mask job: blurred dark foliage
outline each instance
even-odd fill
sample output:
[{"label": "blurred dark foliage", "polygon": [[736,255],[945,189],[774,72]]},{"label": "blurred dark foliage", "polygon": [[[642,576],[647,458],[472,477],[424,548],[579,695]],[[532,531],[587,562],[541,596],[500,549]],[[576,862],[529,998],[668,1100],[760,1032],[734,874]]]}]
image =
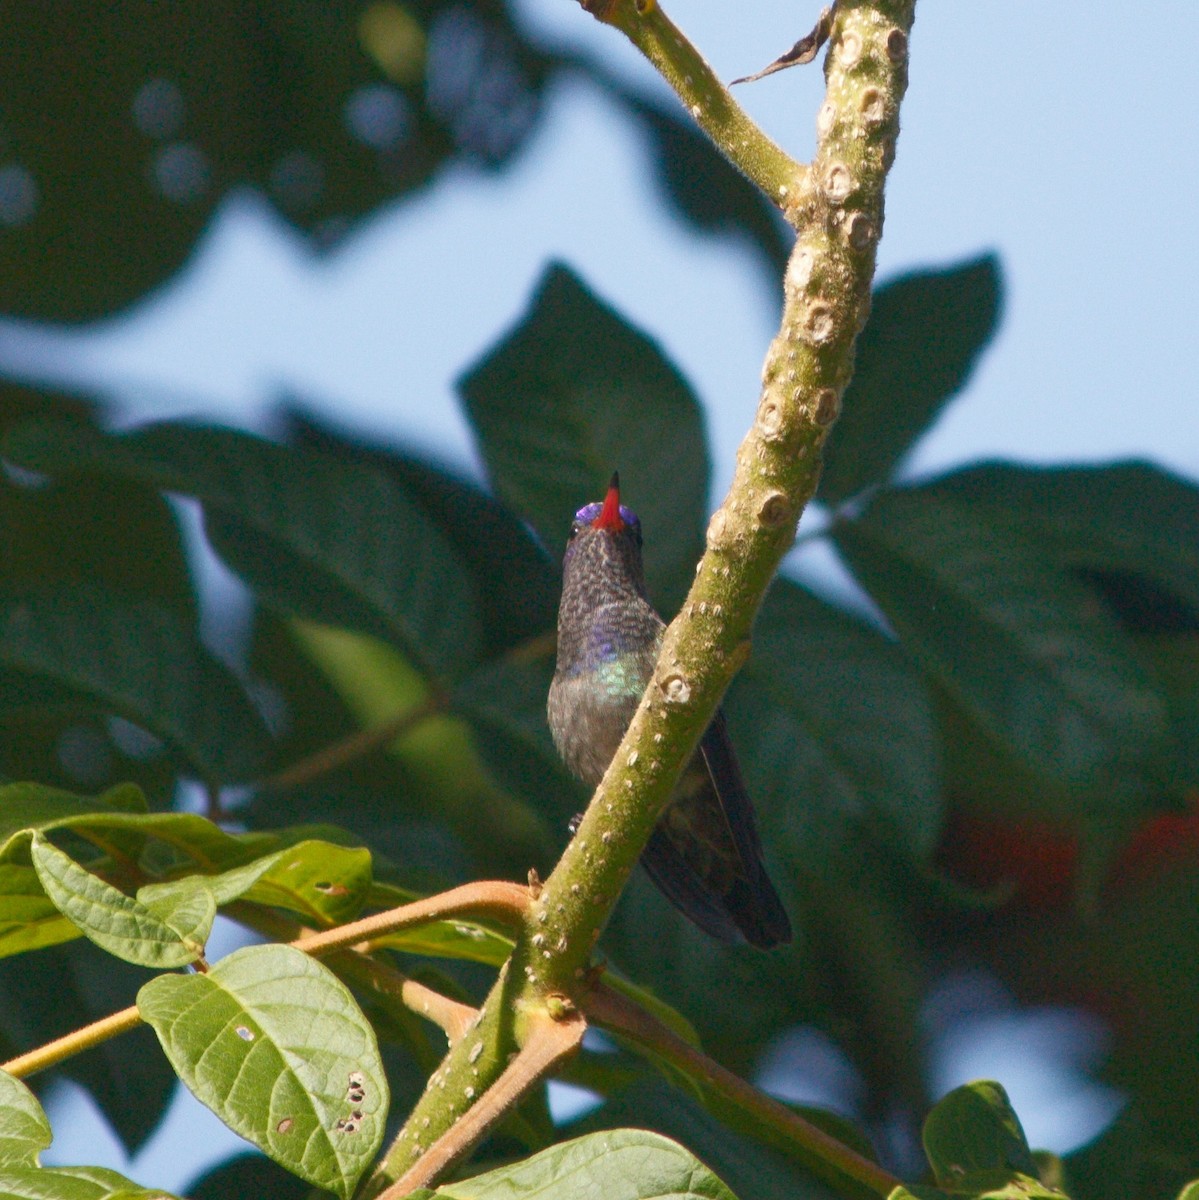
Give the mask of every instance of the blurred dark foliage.
[{"label": "blurred dark foliage", "polygon": [[[1199,492],[1149,463],[1046,469],[991,462],[915,483],[896,476],[910,449],[966,381],[1000,320],[999,264],[989,256],[880,287],[820,494],[835,509],[828,534],[882,617],[870,623],[783,578],[759,616],[755,655],[728,695],[728,716],[759,811],[770,866],[798,932],[794,947],[766,956],[709,942],[635,877],[600,947],[609,962],[681,1010],[717,1058],[750,1073],[798,1022],[823,1028],[859,1071],[867,1098],[858,1117],[892,1147],[911,1139],[928,1101],[925,1000],[944,975],[983,967],[1027,1004],[1071,1004],[1099,1016],[1113,1033],[1102,1075],[1130,1098],[1118,1123],[1064,1165],[1077,1197],[1161,1197],[1198,1169],[1199,749]],[[0,384],[0,781],[30,779],[87,794],[130,780],[162,811],[199,783],[256,831],[331,824],[375,850],[378,877],[427,890],[482,876],[548,872],[584,797],[558,764],[545,725],[560,553],[573,509],[596,496],[614,465],[643,521],[652,591],[666,612],[685,595],[707,516],[708,458],[699,403],[661,351],[562,266],[550,267],[519,327],[462,378],[462,396],[489,474],[483,487],[418,456],[332,430],[290,400],[276,441],[178,422],[112,435],[102,400]],[[66,322],[113,312],[173,276],[230,188],[255,187],[317,245],[333,245],[360,218],[411,193],[452,161],[503,169],[521,150],[556,71],[590,69],[537,47],[501,3],[8,6],[1,17],[0,310]],[[739,230],[766,262],[784,250],[769,210],[680,118],[593,72],[649,135],[671,203],[701,230]],[[13,1051],[129,1002],[136,984],[97,951],[45,944],[0,964],[0,1037]],[[759,1154],[696,1103],[640,1079],[611,1089],[591,1124],[651,1123],[690,1143],[751,1194],[822,1195],[804,1168]],[[171,1076],[148,1037],[71,1066],[131,1149],[142,1143],[166,1105]],[[242,581],[252,613],[248,639],[230,614],[198,612],[199,561],[184,550],[179,503],[199,506],[209,547]],[[426,715],[394,740],[289,785],[278,773],[377,722],[414,709]],[[214,1170],[193,1193],[213,1197],[278,1189],[274,1170],[250,1158]],[[402,1029],[388,1043],[399,1105],[415,1093],[428,1049]],[[546,1134],[545,1116],[529,1111],[488,1153],[521,1153]],[[437,969],[444,986],[477,996],[486,973],[455,963]]]}]

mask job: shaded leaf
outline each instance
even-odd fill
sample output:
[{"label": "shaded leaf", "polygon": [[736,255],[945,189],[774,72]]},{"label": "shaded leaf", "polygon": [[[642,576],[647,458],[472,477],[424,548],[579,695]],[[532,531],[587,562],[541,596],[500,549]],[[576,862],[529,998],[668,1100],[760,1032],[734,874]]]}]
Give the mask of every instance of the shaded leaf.
[{"label": "shaded leaf", "polygon": [[[939,493],[962,503],[1005,509],[1018,514],[1042,537],[1050,541],[1058,561],[1081,569],[1104,572],[1118,589],[1121,572],[1150,580],[1164,590],[1157,603],[1167,605],[1172,597],[1199,612],[1199,486],[1152,463],[1131,461],[1097,466],[1043,468],[1000,462],[983,464],[947,475],[934,485]],[[1169,610],[1172,621],[1178,622],[1177,609]],[[1118,610],[1119,593],[1111,597]]]},{"label": "shaded leaf", "polygon": [[640,515],[646,541],[646,573],[651,596],[664,612],[672,612],[685,594],[703,547],[709,463],[701,413],[692,390],[655,344],[594,295],[565,266],[555,265],[542,277],[525,318],[458,385],[496,493],[534,527],[554,557],[559,558],[575,511],[601,497],[614,468],[621,473],[623,499]]},{"label": "shaded leaf", "polygon": [[0,1168],[37,1166],[39,1153],[51,1145],[52,1135],[49,1123],[36,1097],[22,1082],[0,1070]]},{"label": "shaded leaf", "polygon": [[0,76],[5,79],[6,154],[22,173],[24,203],[6,229],[7,249],[0,274],[0,309],[21,315],[77,322],[129,305],[178,269],[230,190],[253,190],[321,247],[358,217],[423,185],[454,158],[493,168],[507,161],[534,126],[552,61],[525,38],[503,2],[358,5],[340,0],[300,12],[277,0],[217,4],[171,12],[159,7],[104,6],[66,0],[44,13],[17,7],[5,13],[0,41]]},{"label": "shaded leaf", "polygon": [[762,822],[766,842],[783,862],[831,863],[847,840],[864,836],[889,845],[915,861],[925,861],[934,849],[940,825],[939,768],[933,712],[924,682],[908,655],[877,631],[782,577],[773,584],[754,627],[754,652],[730,692],[728,711],[730,724]]},{"label": "shaded leaf", "polygon": [[833,536],[858,577],[892,623],[909,653],[997,740],[1008,745],[1042,775],[1075,785],[1107,785],[1113,808],[1138,803],[1155,781],[1168,746],[1166,710],[1161,696],[1137,660],[1130,643],[1096,605],[1088,589],[1059,562],[1051,545],[1029,528],[1023,513],[1005,506],[970,504],[939,485],[881,493],[859,519],[836,524]]},{"label": "shaded leaf", "polygon": [[195,1096],[237,1132],[290,1171],[347,1199],[382,1143],[388,1100],[387,1085],[374,1033],[347,990],[326,967],[289,946],[251,946],[225,957],[205,974],[159,976],[140,989],[138,1009],[157,1034],[173,1067]]},{"label": "shaded leaf", "polygon": [[958,1087],[943,1097],[927,1116],[922,1135],[926,1154],[939,1184],[946,1187],[961,1187],[976,1177],[988,1174],[1019,1174],[1036,1177],[1037,1171],[1021,1125],[1002,1086],[992,1081],[979,1081]]},{"label": "shaded leaf", "polygon": [[651,144],[660,187],[674,207],[703,233],[727,234],[740,232],[748,237],[760,252],[773,285],[782,274],[793,239],[775,206],[718,151],[712,141],[687,119],[640,97],[614,80],[609,83],[631,114],[640,122]]},{"label": "shaded leaf", "polygon": [[189,888],[153,898],[130,898],[79,865],[42,836],[34,834],[31,849],[33,862],[46,893],[66,916],[93,942],[128,963],[158,969],[177,967],[195,961],[202,954],[216,914],[217,903],[211,891],[198,880]]},{"label": "shaded leaf", "polygon": [[166,740],[207,780],[229,782],[255,775],[267,750],[267,736],[261,720],[237,678],[201,644],[192,626],[167,607],[110,594],[99,587],[81,583],[62,591],[0,594],[0,663],[35,677],[44,677],[71,688],[105,711],[116,712]]},{"label": "shaded leaf", "polygon": [[186,1192],[190,1200],[244,1200],[251,1196],[268,1197],[272,1200],[309,1200],[310,1192],[309,1185],[281,1169],[269,1159],[259,1153],[247,1153],[238,1156],[207,1171],[187,1187]]},{"label": "shaded leaf", "polygon": [[50,424],[26,426],[6,438],[5,453],[21,464],[52,473],[85,469],[117,474],[197,497],[205,507],[206,529],[218,553],[267,601],[297,615],[398,640],[422,662],[451,675],[476,659],[480,635],[474,599],[452,548],[422,512],[395,484],[373,468],[346,463],[324,453],[284,446],[229,429],[179,424],[151,425],[131,433],[107,437],[68,431]]},{"label": "shaded leaf", "polygon": [[362,461],[389,475],[417,503],[453,546],[469,574],[484,621],[483,632],[486,656],[491,657],[528,639],[554,630],[561,571],[516,514],[474,485],[421,458],[382,446],[363,446],[320,424],[318,418],[291,416],[297,442],[330,452],[350,461]]},{"label": "shaded leaf", "polygon": [[839,504],[867,487],[884,483],[950,400],[966,385],[979,357],[998,329],[1002,302],[1002,281],[997,256],[988,254],[943,270],[915,272],[889,282],[874,292],[869,322],[857,343],[854,376],[844,398],[841,414],[825,447],[818,499],[830,504]]},{"label": "shaded leaf", "polygon": [[733,1193],[687,1149],[660,1135],[641,1130],[617,1130],[589,1135],[551,1147],[521,1162],[440,1187],[432,1194],[451,1200],[499,1200],[515,1196],[559,1200],[733,1200]]},{"label": "shaded leaf", "polygon": [[193,625],[196,618],[195,596],[177,519],[166,500],[150,487],[121,479],[85,477],[21,487],[0,476],[0,544],[5,547],[0,563],[0,580],[6,590],[46,590],[98,583],[106,592],[159,602]]}]

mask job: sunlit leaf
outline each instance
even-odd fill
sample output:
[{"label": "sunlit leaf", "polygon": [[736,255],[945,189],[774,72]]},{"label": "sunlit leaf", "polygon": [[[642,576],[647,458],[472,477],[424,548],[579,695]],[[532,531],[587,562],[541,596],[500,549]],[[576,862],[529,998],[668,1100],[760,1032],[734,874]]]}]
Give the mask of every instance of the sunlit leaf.
[{"label": "sunlit leaf", "polygon": [[172,1195],[160,1189],[144,1189],[114,1171],[99,1167],[30,1167],[0,1167],[0,1200],[141,1200],[173,1200]]},{"label": "sunlit leaf", "polygon": [[660,1135],[642,1130],[615,1130],[586,1136],[551,1147],[523,1161],[438,1188],[434,1194],[447,1200],[505,1200],[512,1197],[551,1200],[736,1200],[732,1193],[703,1163],[682,1146]]},{"label": "sunlit leaf", "polygon": [[5,1072],[0,1071],[0,1168],[36,1166],[40,1152],[51,1145],[52,1135],[49,1123],[36,1097],[23,1083]]},{"label": "sunlit leaf", "polygon": [[198,881],[192,887],[149,899],[129,897],[91,873],[43,837],[35,833],[31,849],[33,862],[45,891],[63,913],[93,942],[125,961],[155,969],[178,967],[194,961],[202,954],[216,914],[216,901],[211,891]]},{"label": "sunlit leaf", "polygon": [[344,986],[321,964],[289,946],[251,946],[227,956],[205,974],[159,976],[144,986],[138,994],[138,1009],[157,1034],[176,1072],[194,1094],[233,1129],[293,1173],[348,1200],[382,1142],[388,1102],[387,1085],[374,1032]]}]

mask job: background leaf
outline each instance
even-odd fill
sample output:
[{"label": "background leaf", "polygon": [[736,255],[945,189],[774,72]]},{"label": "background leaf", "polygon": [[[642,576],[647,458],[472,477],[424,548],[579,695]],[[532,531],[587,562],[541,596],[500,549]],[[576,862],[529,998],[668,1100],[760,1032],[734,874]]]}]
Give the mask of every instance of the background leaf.
[{"label": "background leaf", "polygon": [[1050,777],[1078,784],[1102,779],[1116,803],[1141,802],[1167,746],[1166,710],[1161,696],[1112,621],[1094,605],[1093,597],[1011,507],[965,504],[948,488],[934,485],[879,494],[859,520],[838,523],[833,534],[857,576],[888,617],[911,655],[969,710],[990,736],[1013,747],[1033,768]]},{"label": "background leaf", "polygon": [[874,289],[870,318],[857,343],[854,376],[843,400],[842,412],[826,444],[818,498],[828,504],[839,504],[871,485],[883,484],[892,476],[920,436],[930,427],[944,407],[965,385],[978,360],[998,328],[1002,305],[1002,282],[998,257],[990,253],[942,270],[912,272]]},{"label": "background leaf", "polygon": [[[620,470],[623,501],[641,517],[646,545],[646,576],[651,597],[666,615],[674,612],[688,588],[704,544],[709,462],[701,414],[692,390],[656,345],[596,297],[565,266],[555,265],[542,277],[525,317],[505,339],[459,381],[459,388],[496,493],[535,528],[555,559],[560,558],[574,513],[585,504],[603,497],[612,470]],[[538,414],[536,422],[524,419],[530,408]]]},{"label": "background leaf", "polygon": [[24,172],[29,200],[12,225],[0,280],[0,305],[7,313],[65,320],[87,319],[129,305],[180,267],[219,201],[232,189],[251,187],[321,246],[383,202],[424,185],[443,165],[457,158],[482,166],[499,166],[520,146],[535,122],[551,61],[521,36],[504,3],[380,5],[368,10],[342,0],[301,12],[278,0],[256,0],[249,6],[222,2],[180,14],[65,1],[47,15],[16,8],[4,16],[0,49],[9,153]]},{"label": "background leaf", "polygon": [[440,1187],[433,1194],[451,1200],[494,1200],[515,1195],[531,1198],[552,1197],[557,1200],[659,1200],[671,1197],[687,1200],[736,1200],[731,1191],[697,1159],[681,1146],[657,1134],[638,1130],[618,1130],[607,1133],[596,1133],[557,1145],[521,1162]]},{"label": "background leaf", "polygon": [[234,674],[202,646],[193,629],[168,608],[145,601],[133,601],[81,583],[59,591],[0,595],[0,662],[18,672],[62,684],[101,710],[122,715],[169,742],[206,781],[227,783],[255,775],[267,753],[268,739],[261,719]]},{"label": "background leaf", "polygon": [[297,615],[401,640],[410,652],[450,675],[476,659],[480,634],[475,603],[453,551],[422,511],[379,471],[311,450],[286,447],[232,430],[209,427],[161,424],[116,437],[74,433],[59,426],[27,426],[8,435],[4,453],[29,467],[53,473],[83,469],[105,471],[197,497],[205,507],[207,532],[219,554],[266,599]]}]

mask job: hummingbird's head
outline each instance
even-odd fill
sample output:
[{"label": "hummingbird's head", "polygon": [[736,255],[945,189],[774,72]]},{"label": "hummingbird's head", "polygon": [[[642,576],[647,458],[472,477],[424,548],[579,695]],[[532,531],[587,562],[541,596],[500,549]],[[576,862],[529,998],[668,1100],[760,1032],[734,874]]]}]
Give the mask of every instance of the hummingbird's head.
[{"label": "hummingbird's head", "polygon": [[638,594],[645,595],[641,524],[635,513],[620,503],[619,476],[614,472],[604,501],[587,504],[575,514],[564,558],[564,573],[568,579],[586,576],[592,585],[604,590],[605,583],[617,589],[631,585]]}]

